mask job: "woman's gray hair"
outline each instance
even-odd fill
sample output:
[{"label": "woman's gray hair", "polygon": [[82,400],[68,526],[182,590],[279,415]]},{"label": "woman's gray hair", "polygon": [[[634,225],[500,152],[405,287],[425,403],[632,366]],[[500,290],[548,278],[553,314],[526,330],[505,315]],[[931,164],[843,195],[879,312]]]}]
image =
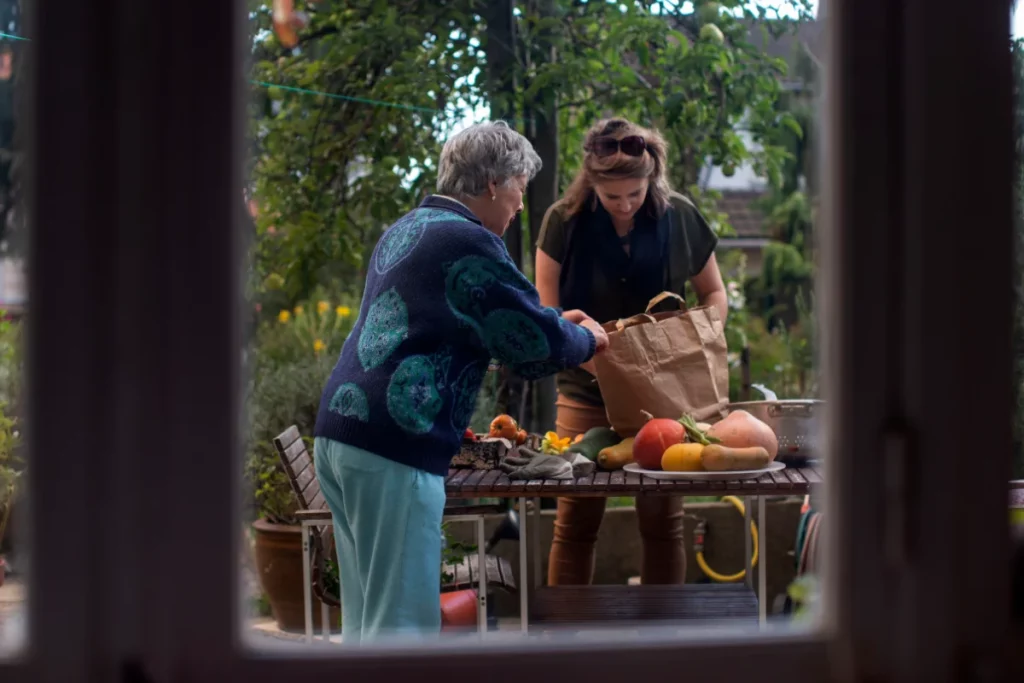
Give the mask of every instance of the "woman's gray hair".
[{"label": "woman's gray hair", "polygon": [[541,159],[525,137],[509,127],[504,121],[477,123],[457,133],[447,140],[441,152],[436,187],[439,194],[456,197],[461,196],[475,197],[487,192],[489,182],[505,183],[512,177],[524,175],[531,181],[542,166]]}]

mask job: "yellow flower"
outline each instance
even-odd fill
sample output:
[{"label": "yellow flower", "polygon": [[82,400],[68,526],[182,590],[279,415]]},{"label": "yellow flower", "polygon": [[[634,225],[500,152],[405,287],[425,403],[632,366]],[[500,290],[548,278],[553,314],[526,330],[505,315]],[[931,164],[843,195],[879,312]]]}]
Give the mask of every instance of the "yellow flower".
[{"label": "yellow flower", "polygon": [[315,353],[319,353],[326,349],[326,345],[321,339],[317,339],[314,341],[313,348]]},{"label": "yellow flower", "polygon": [[279,322],[283,323],[287,323],[290,319],[291,315],[289,311],[285,310],[280,310],[278,317]]},{"label": "yellow flower", "polygon": [[330,306],[327,301],[319,301],[317,305],[317,310],[318,314],[322,315],[329,310]]},{"label": "yellow flower", "polygon": [[302,305],[298,305],[293,309],[294,311],[294,315],[299,316],[303,314],[304,309]]},{"label": "yellow flower", "polygon": [[343,318],[347,318],[351,313],[350,307],[345,306],[338,306],[335,310],[337,316]]}]

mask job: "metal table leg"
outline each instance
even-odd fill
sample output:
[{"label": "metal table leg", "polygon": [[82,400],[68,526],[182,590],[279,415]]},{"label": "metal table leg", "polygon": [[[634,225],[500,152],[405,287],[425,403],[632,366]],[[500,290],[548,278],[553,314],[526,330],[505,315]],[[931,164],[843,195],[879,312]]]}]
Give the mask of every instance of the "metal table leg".
[{"label": "metal table leg", "polygon": [[539,536],[541,521],[541,498],[533,498],[534,504],[531,550],[534,560],[534,568],[533,587],[536,588],[542,586],[542,570],[541,555],[539,551]]},{"label": "metal table leg", "polygon": [[744,531],[745,553],[745,565],[746,569],[745,576],[745,583],[749,589],[753,589],[752,545],[751,525],[752,517],[752,498],[747,495],[744,499]]},{"label": "metal table leg", "polygon": [[485,528],[484,515],[478,515],[476,519],[478,554],[478,631],[482,639],[487,630],[487,572]]},{"label": "metal table leg", "polygon": [[311,537],[310,526],[304,520],[301,526],[302,542],[303,577],[304,605],[305,639],[307,643],[312,644],[313,640],[312,596],[311,579],[310,540]]},{"label": "metal table leg", "polygon": [[519,502],[519,515],[521,520],[519,538],[519,553],[520,575],[519,590],[520,598],[521,630],[524,634],[528,632],[528,613],[529,591],[528,568],[528,547],[527,530],[529,523],[525,497],[520,497]]},{"label": "metal table leg", "polygon": [[758,587],[759,621],[762,626],[766,625],[767,613],[767,603],[766,586],[767,552],[766,517],[766,506],[764,496],[757,496],[758,510],[758,521],[760,544],[760,560],[758,572]]}]

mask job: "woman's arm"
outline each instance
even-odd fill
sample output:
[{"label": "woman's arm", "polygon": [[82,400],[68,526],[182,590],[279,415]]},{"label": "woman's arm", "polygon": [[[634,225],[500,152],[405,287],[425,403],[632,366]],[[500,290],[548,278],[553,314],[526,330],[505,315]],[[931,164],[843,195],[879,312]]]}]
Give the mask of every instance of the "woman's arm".
[{"label": "woman's arm", "polygon": [[697,295],[701,305],[714,306],[718,309],[722,322],[726,320],[728,312],[728,302],[725,288],[715,255],[712,254],[701,271],[691,278],[691,283]]},{"label": "woman's arm", "polygon": [[441,264],[446,274],[445,292],[448,306],[463,323],[476,329],[491,357],[507,365],[526,379],[536,379],[584,363],[607,344],[607,336],[598,324],[588,318],[576,323],[561,315],[561,310],[543,305],[535,287],[518,269],[511,260],[503,242],[494,234],[467,222],[468,227],[454,226],[443,252],[452,261]]},{"label": "woman's arm", "polygon": [[559,281],[561,269],[561,265],[538,246],[535,256],[535,270],[536,288],[539,294],[542,305],[556,308],[560,307],[559,296]]}]

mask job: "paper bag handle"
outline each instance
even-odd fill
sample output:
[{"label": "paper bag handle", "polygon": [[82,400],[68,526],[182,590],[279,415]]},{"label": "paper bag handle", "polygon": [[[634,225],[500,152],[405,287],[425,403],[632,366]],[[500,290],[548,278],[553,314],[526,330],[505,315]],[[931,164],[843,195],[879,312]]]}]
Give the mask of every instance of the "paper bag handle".
[{"label": "paper bag handle", "polygon": [[679,305],[679,310],[686,311],[687,307],[685,300],[682,296],[673,292],[665,291],[651,299],[647,306],[645,313],[649,313],[653,308],[667,299],[675,299]]},{"label": "paper bag handle", "polygon": [[629,318],[616,321],[615,326],[616,331],[621,332],[626,328],[637,324],[658,322],[653,316],[645,313],[633,316]]}]

